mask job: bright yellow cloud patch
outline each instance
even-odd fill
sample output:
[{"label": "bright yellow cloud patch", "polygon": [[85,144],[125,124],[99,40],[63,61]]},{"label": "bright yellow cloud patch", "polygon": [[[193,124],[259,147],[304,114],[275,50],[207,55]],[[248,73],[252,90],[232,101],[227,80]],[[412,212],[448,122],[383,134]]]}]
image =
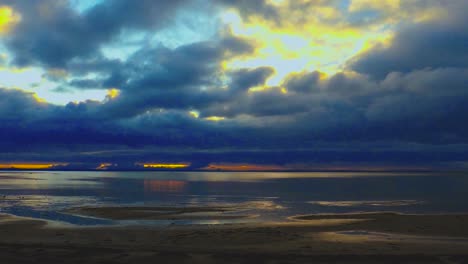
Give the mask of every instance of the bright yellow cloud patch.
[{"label": "bright yellow cloud patch", "polygon": [[267,80],[267,86],[279,86],[287,75],[295,72],[312,71],[316,70],[330,74],[342,71],[345,62],[357,54],[379,43],[387,41],[393,34],[385,25],[362,27],[351,26],[345,20],[341,20],[341,11],[331,6],[314,6],[307,10],[291,9],[291,3],[285,1],[276,4],[282,20],[279,24],[260,17],[251,17],[246,21],[234,10],[227,11],[222,15],[222,19],[234,35],[239,37],[253,40],[256,44],[255,54],[247,57],[237,57],[224,62],[223,66],[226,70],[240,68],[252,68],[264,66],[274,67],[276,74]]},{"label": "bright yellow cloud patch", "polygon": [[47,103],[47,101],[45,99],[41,98],[36,94],[34,94],[32,95],[35,100],[39,103],[43,103],[41,104]]},{"label": "bright yellow cloud patch", "polygon": [[[281,86],[285,77],[293,73],[319,71],[330,75],[344,71],[346,62],[360,53],[364,52],[378,45],[390,46],[393,37],[399,26],[407,22],[416,23],[424,21],[442,19],[447,16],[443,3],[436,3],[429,5],[425,5],[420,2],[395,0],[353,0],[346,6],[333,1],[323,0],[267,0],[275,9],[275,15],[274,19],[258,14],[241,15],[238,10],[232,9],[225,10],[220,18],[234,36],[249,40],[255,44],[255,53],[250,55],[233,57],[223,62],[222,66],[225,71],[242,68],[253,68],[267,66],[275,68],[275,74],[268,79],[265,86]],[[258,91],[267,90],[263,87],[256,87],[250,91]],[[369,10],[373,12],[360,12]]]},{"label": "bright yellow cloud patch", "polygon": [[110,88],[107,92],[107,98],[112,99],[113,99],[117,98],[120,94],[120,90],[113,88],[111,90]]},{"label": "bright yellow cloud patch", "polygon": [[0,6],[0,35],[8,33],[12,27],[16,24],[21,20],[21,16],[14,11],[11,7],[5,6]]}]

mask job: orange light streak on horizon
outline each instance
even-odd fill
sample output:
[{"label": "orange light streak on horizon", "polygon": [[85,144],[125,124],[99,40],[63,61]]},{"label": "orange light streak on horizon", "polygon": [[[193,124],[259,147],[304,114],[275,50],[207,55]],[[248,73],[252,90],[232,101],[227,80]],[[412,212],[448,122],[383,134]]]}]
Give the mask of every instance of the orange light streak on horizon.
[{"label": "orange light streak on horizon", "polygon": [[108,169],[108,167],[115,165],[111,163],[103,163],[101,164],[97,167],[96,166],[96,170],[104,170]]},{"label": "orange light streak on horizon", "polygon": [[68,163],[64,163],[44,164],[18,164],[13,163],[9,164],[0,164],[0,169],[10,169],[29,170],[39,170],[50,169],[59,166],[64,166],[68,165]]},{"label": "orange light streak on horizon", "polygon": [[188,163],[177,163],[171,164],[173,163],[138,163],[136,164],[145,168],[164,169],[180,169],[187,168],[192,164]]}]

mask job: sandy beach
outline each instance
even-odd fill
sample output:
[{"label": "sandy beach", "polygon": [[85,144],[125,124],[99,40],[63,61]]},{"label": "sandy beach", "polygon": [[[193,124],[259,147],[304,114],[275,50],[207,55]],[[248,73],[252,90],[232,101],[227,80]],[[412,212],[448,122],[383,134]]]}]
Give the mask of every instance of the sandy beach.
[{"label": "sandy beach", "polygon": [[[215,225],[199,225],[159,227],[151,226],[126,226],[80,227],[0,214],[0,257],[3,263],[466,263],[468,259],[468,215],[406,215],[391,213],[361,213],[363,214],[320,215],[292,216],[289,221]],[[182,219],[188,213],[209,213],[211,219],[223,219],[222,212],[227,208],[154,208],[103,207],[92,208],[73,209],[75,213],[118,219],[137,219],[143,215],[143,219],[163,219],[165,214],[171,219]]]}]

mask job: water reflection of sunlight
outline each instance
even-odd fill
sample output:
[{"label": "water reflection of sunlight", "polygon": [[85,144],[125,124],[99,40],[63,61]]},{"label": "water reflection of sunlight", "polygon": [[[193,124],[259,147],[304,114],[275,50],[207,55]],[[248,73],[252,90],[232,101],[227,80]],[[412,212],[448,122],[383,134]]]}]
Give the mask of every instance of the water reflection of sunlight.
[{"label": "water reflection of sunlight", "polygon": [[406,206],[422,204],[424,203],[423,201],[411,200],[388,200],[384,201],[311,201],[307,203],[311,204],[330,207],[355,207],[360,206],[391,207]]},{"label": "water reflection of sunlight", "polygon": [[183,192],[187,184],[188,183],[184,181],[170,180],[144,180],[144,188],[145,192],[153,192],[170,193]]},{"label": "water reflection of sunlight", "polygon": [[[382,177],[388,177],[409,175],[414,176],[426,176],[430,174],[429,172],[421,173],[415,172],[411,173],[407,172],[403,173],[399,172],[256,172],[252,171],[246,172],[224,172],[209,171],[205,172],[180,172],[168,174],[171,177],[175,177],[180,176],[181,179],[186,179],[192,181],[206,181],[215,182],[230,181],[239,182],[260,181],[272,179],[315,178],[349,178]],[[164,176],[164,174],[159,174],[160,176]]]},{"label": "water reflection of sunlight", "polygon": [[86,204],[97,204],[99,200],[95,197],[87,196],[58,196],[45,194],[43,195],[7,195],[0,197],[0,205],[5,208],[14,206],[29,207],[39,210],[62,209],[69,207],[78,206],[82,206]]},{"label": "water reflection of sunlight", "polygon": [[[26,188],[33,189],[46,189],[54,187],[88,187],[92,188],[97,186],[101,183],[87,176],[86,172],[60,172],[60,174],[56,172],[40,171],[29,171],[27,172],[0,172],[0,189],[6,189],[17,188],[22,189]],[[99,174],[95,174],[97,177]]]}]

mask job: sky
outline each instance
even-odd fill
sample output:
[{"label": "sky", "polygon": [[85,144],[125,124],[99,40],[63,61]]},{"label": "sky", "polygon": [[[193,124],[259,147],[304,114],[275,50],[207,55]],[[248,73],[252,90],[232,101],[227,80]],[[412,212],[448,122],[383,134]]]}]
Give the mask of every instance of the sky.
[{"label": "sky", "polygon": [[468,16],[468,0],[214,0],[40,0],[0,0],[0,168],[68,169],[177,169],[241,170],[468,169]]}]

